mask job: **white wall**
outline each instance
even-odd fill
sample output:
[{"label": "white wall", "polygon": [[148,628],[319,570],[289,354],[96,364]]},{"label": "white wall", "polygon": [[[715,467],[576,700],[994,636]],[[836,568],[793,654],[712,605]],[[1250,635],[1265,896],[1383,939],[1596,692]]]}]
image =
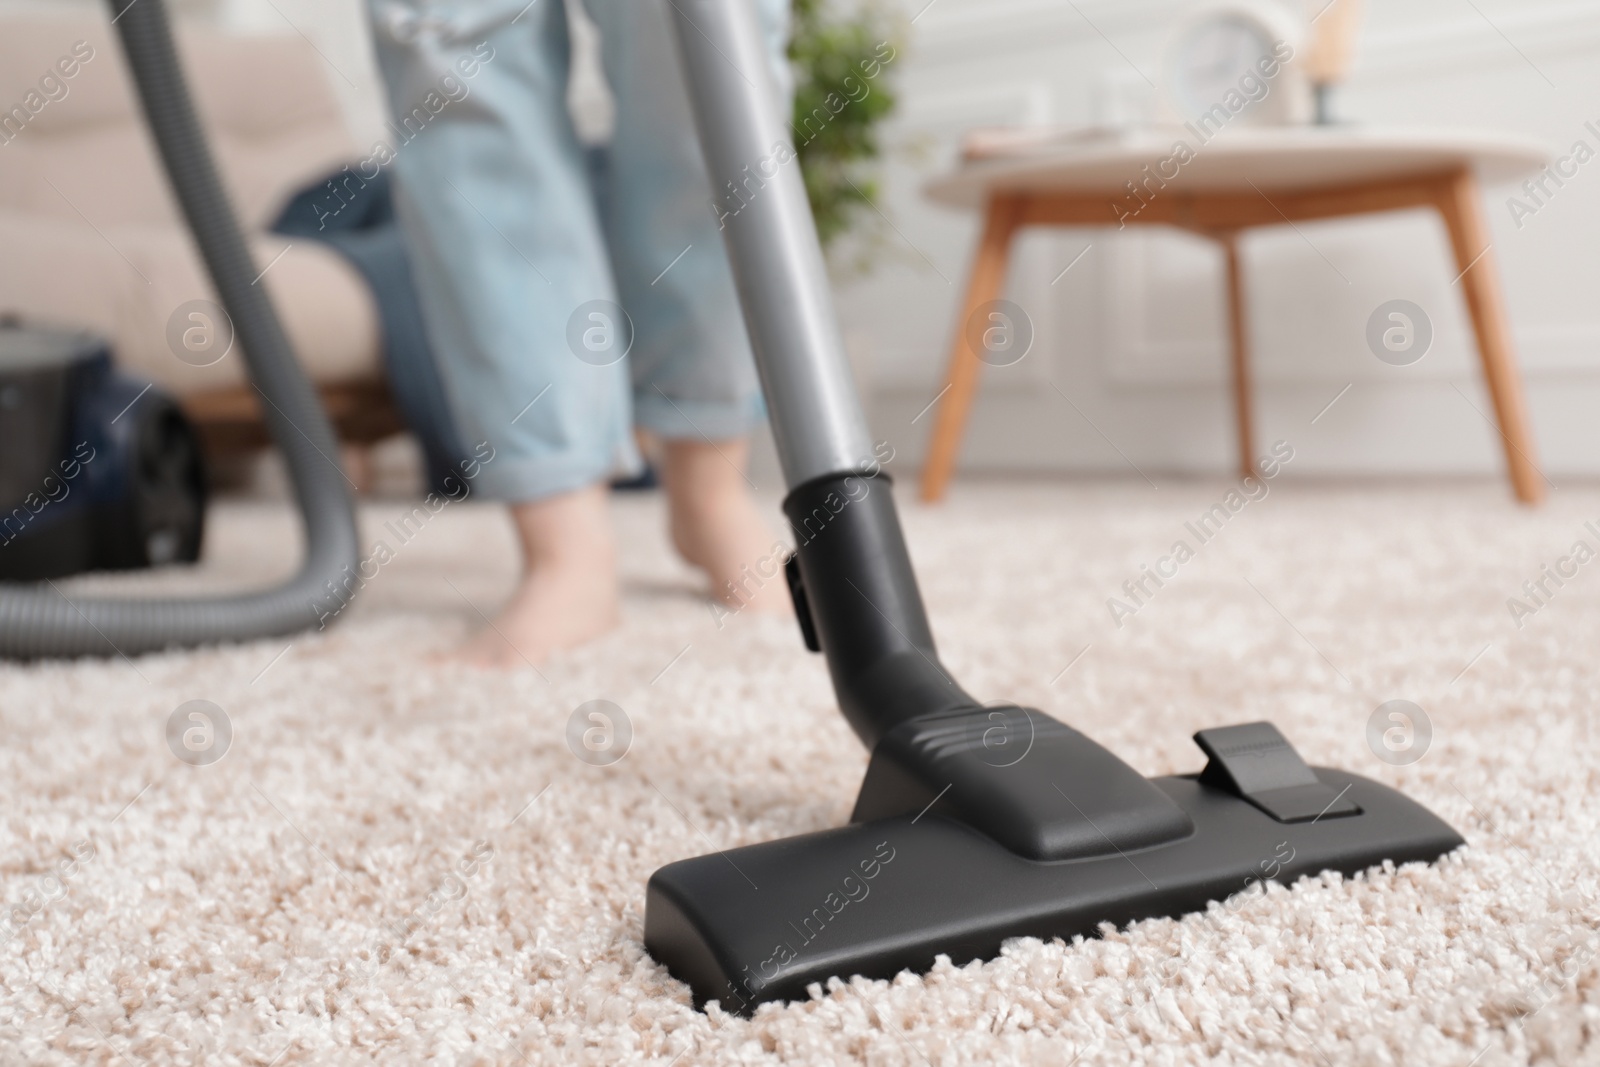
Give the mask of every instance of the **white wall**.
[{"label": "white wall", "polygon": [[[934,0],[913,23],[911,44],[894,66],[903,106],[890,131],[884,255],[874,275],[842,283],[841,311],[877,432],[914,463],[933,418],[910,422],[935,395],[975,233],[974,219],[925,203],[919,187],[948,164],[961,130],[978,123],[1091,122],[1107,93],[1143,81],[1129,61],[1158,83],[1166,29],[1193,0]],[[1292,231],[1260,231],[1245,246],[1254,309],[1252,336],[1258,370],[1258,437],[1296,443],[1294,471],[1493,472],[1501,469],[1497,439],[1478,412],[1488,412],[1442,231],[1433,219],[1416,213],[1302,227],[1314,248]],[[1146,470],[1225,471],[1233,464],[1218,261],[1210,245],[1176,234],[1054,230],[1025,236],[1015,257],[1008,295],[1032,312],[1039,335],[1032,353],[1016,367],[988,370],[962,456],[962,469],[1129,471],[1128,460]],[[1600,3],[1595,0],[1372,0],[1357,74],[1337,100],[1341,115],[1363,122],[1477,128],[1536,136],[1563,150],[1600,119]],[[1600,252],[1600,167],[1597,160],[1519,230],[1506,209],[1507,188],[1488,190],[1488,209],[1544,463],[1549,477],[1600,473],[1600,308],[1593,265]],[[189,0],[182,7],[242,30],[305,33],[323,53],[358,134],[376,129],[381,114],[359,0]],[[1373,307],[1400,296],[1429,311],[1437,333],[1432,353],[1409,369],[1382,366],[1365,347],[1362,328]],[[1353,388],[1314,426],[1309,421],[1348,382]],[[1055,286],[1050,280],[1091,242],[1090,252]],[[1100,429],[1088,425],[1050,385],[1066,391]],[[28,0],[0,0],[0,11],[28,5]],[[902,0],[911,15],[927,0]]]}]

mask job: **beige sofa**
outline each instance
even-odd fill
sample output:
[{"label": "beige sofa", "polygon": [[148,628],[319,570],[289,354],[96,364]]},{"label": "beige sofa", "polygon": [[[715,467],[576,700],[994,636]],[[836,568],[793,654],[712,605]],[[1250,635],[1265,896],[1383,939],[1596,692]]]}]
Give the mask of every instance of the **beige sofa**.
[{"label": "beige sofa", "polygon": [[[14,16],[0,19],[0,313],[39,323],[91,329],[111,339],[118,363],[177,394],[215,448],[237,448],[263,441],[237,349],[212,366],[195,368],[168,348],[168,319],[186,301],[216,298],[165,180],[139,112],[114,31],[105,17]],[[193,30],[179,40],[187,72],[225,182],[248,232],[268,289],[305,367],[346,438],[372,440],[398,428],[382,384],[379,325],[373,301],[360,276],[330,248],[263,232],[296,189],[358,155],[331,91],[324,59],[299,35],[238,37]]]}]

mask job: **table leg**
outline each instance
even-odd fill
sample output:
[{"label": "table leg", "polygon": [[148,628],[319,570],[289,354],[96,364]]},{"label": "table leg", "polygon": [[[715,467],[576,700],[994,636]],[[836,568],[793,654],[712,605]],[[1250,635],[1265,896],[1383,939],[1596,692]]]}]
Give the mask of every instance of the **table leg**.
[{"label": "table leg", "polygon": [[922,474],[921,497],[926,502],[938,502],[943,496],[951,475],[977,385],[981,362],[967,344],[967,323],[983,304],[1001,297],[1010,247],[1019,222],[1021,202],[1017,197],[994,196],[987,207],[983,232],[971,271],[965,299],[951,346],[943,388],[935,402],[937,413]]},{"label": "table leg", "polygon": [[1512,488],[1518,501],[1534,506],[1545,497],[1545,481],[1536,464],[1536,451],[1511,338],[1509,321],[1491,246],[1490,236],[1475,178],[1469,170],[1463,170],[1442,186],[1436,206],[1448,230],[1463,291],[1476,336],[1485,382],[1494,406]]},{"label": "table leg", "polygon": [[1216,235],[1225,252],[1227,299],[1231,354],[1231,371],[1238,452],[1238,467],[1242,476],[1251,476],[1255,470],[1251,372],[1249,362],[1249,323],[1237,232],[1232,231]]}]

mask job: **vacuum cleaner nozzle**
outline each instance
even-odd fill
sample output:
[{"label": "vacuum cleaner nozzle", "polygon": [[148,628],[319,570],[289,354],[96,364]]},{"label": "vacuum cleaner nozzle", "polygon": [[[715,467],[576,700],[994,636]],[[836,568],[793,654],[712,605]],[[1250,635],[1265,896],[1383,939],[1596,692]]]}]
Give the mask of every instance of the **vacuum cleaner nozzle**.
[{"label": "vacuum cleaner nozzle", "polygon": [[[1463,843],[1448,825],[1398,792],[1357,775],[1307,765],[1269,722],[1202,731],[1195,739],[1212,758],[1202,774],[1145,779],[1078,732],[1030,710],[1035,743],[1016,763],[995,760],[993,747],[971,744],[972,728],[988,716],[919,724],[917,741],[886,737],[874,752],[853,825],[673,863],[656,872],[648,886],[645,940],[650,953],[691,986],[697,1006],[716,1000],[725,1010],[748,1015],[762,1002],[806,997],[807,987],[835,976],[891,977],[903,969],[926,971],[941,954],[957,964],[996,955],[1006,938],[1094,936],[1103,925],[1194,912],[1269,880],[1284,884],[1327,870],[1351,875],[1384,862],[1432,861]],[[906,753],[928,753],[909,768]]]}]

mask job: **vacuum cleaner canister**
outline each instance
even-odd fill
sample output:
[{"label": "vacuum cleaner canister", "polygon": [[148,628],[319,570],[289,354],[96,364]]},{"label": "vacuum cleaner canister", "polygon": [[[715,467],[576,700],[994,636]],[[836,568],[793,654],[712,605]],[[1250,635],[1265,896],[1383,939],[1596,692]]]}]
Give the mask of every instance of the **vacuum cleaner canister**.
[{"label": "vacuum cleaner canister", "polygon": [[0,324],[0,581],[37,581],[92,570],[121,570],[197,560],[202,540],[205,485],[199,446],[194,431],[172,399],[149,384],[115,371],[106,344],[88,335]]}]

